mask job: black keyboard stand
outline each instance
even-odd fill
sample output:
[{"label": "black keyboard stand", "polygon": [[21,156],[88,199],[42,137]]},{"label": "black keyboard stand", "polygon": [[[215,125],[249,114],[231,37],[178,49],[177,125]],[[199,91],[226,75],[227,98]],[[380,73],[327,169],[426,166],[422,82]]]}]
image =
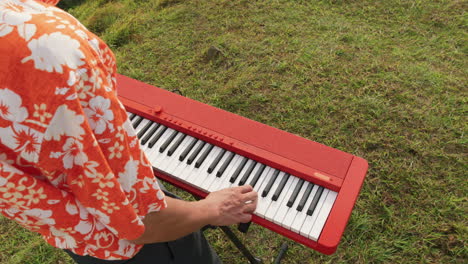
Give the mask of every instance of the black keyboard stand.
[{"label": "black keyboard stand", "polygon": [[252,264],[259,264],[263,263],[261,259],[252,255],[251,253],[237,237],[231,229],[227,226],[220,226],[219,228],[224,232],[233,243],[249,261]]}]

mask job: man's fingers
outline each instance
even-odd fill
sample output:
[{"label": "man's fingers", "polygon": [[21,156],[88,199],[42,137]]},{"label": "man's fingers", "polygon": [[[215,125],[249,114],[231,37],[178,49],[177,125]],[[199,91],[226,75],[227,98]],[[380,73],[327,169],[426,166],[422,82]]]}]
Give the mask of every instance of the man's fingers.
[{"label": "man's fingers", "polygon": [[251,221],[252,217],[252,215],[250,214],[243,214],[240,219],[240,222],[243,223],[247,223]]},{"label": "man's fingers", "polygon": [[253,187],[249,185],[241,185],[243,186],[235,187],[235,188],[239,190],[242,194],[250,192],[253,190]]},{"label": "man's fingers", "polygon": [[243,194],[242,201],[245,202],[252,201],[256,201],[258,198],[258,193],[254,191],[251,192]]},{"label": "man's fingers", "polygon": [[246,204],[243,209],[243,213],[247,213],[250,214],[254,212],[257,206],[257,202],[253,202],[253,203]]}]

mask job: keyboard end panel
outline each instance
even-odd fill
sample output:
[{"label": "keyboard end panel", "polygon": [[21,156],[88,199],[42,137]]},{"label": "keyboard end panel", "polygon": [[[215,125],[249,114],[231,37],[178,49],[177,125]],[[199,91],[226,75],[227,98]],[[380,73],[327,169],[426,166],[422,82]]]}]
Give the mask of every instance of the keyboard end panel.
[{"label": "keyboard end panel", "polygon": [[329,216],[326,222],[318,241],[318,246],[317,250],[327,255],[332,254],[335,252],[343,234],[350,217],[363,183],[366,174],[368,169],[368,163],[365,159],[355,156],[352,162],[345,179],[336,199]]}]

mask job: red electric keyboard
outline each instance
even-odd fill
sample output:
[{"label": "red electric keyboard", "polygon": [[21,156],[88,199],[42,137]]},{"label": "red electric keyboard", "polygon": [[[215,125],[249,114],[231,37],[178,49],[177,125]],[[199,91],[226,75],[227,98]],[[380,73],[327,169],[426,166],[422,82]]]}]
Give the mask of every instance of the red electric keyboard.
[{"label": "red electric keyboard", "polygon": [[248,119],[118,74],[117,79],[119,98],[124,105],[140,140],[141,145],[154,168],[156,176],[200,197],[204,197],[210,192],[233,186],[251,184],[259,194],[258,207],[253,216],[252,221],[325,254],[334,253],[341,238],[362,185],[368,166],[367,162],[361,158]]}]

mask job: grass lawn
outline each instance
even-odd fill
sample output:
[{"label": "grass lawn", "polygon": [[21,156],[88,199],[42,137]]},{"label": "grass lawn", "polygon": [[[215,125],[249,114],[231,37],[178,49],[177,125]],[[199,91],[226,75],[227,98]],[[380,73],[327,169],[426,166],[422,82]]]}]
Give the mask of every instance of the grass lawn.
[{"label": "grass lawn", "polygon": [[[390,0],[386,1],[352,0],[319,1],[285,0],[256,1],[198,0],[125,0],[121,1],[90,0],[86,1],[63,1],[62,6],[108,43],[116,54],[120,73],[168,90],[179,89],[188,97],[368,159],[370,168],[346,231],[337,252],[330,256],[323,255],[256,225],[242,239],[254,253],[270,264],[282,242],[289,241],[290,248],[283,263],[464,263],[468,262],[467,143],[467,56],[468,2],[455,0]],[[0,218],[0,263],[73,263],[64,253],[47,245],[36,235],[26,231],[4,218]],[[247,263],[219,230],[209,231],[209,239],[225,263]]]}]

